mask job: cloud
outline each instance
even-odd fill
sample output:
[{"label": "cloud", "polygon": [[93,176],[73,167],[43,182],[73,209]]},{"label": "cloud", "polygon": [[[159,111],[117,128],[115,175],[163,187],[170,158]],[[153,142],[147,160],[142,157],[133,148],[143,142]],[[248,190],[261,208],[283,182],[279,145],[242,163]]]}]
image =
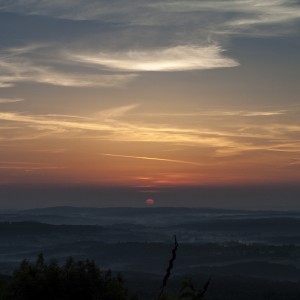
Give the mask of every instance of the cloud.
[{"label": "cloud", "polygon": [[29,54],[37,50],[39,50],[43,48],[46,48],[51,45],[50,44],[42,43],[31,43],[33,44],[28,44],[17,47],[12,47],[8,49],[3,53],[6,58],[23,55],[25,54]]},{"label": "cloud", "polygon": [[[111,4],[105,1],[83,0],[54,0],[50,1],[28,0],[18,0],[14,1],[2,1],[1,9],[5,11],[12,11],[20,13],[24,13],[32,15],[49,15],[58,18],[63,18],[75,20],[89,20],[98,19],[100,16],[119,12],[128,10],[131,8],[126,9],[126,5],[121,6],[122,2],[115,1],[116,3]],[[129,6],[132,7],[132,1],[126,1]]]},{"label": "cloud", "polygon": [[63,169],[64,167],[49,165],[44,163],[24,162],[19,161],[11,162],[6,162],[0,161],[0,169],[17,170],[31,171],[40,170],[50,170]]},{"label": "cloud", "polygon": [[[249,17],[242,17],[229,23],[230,25],[235,26],[244,26],[276,24],[280,24],[294,21],[300,18],[300,7],[298,1],[288,0],[267,0],[263,1],[255,0],[250,1],[239,1],[238,6],[238,11],[248,13]],[[246,7],[247,2],[251,4],[250,7]]]},{"label": "cloud", "polygon": [[[189,0],[183,1],[165,0],[149,1],[117,0],[113,1],[83,0],[46,1],[30,0],[0,1],[0,12],[15,12],[31,15],[47,15],[52,17],[75,20],[74,25],[81,20],[92,20],[92,22],[84,22],[82,27],[95,28],[94,20],[101,22],[99,39],[95,39],[94,31],[73,32],[67,43],[62,40],[59,44],[55,38],[52,43],[46,38],[41,42],[35,42],[0,50],[0,88],[9,88],[20,82],[27,82],[69,87],[123,87],[139,76],[125,72],[136,72],[157,71],[170,72],[235,67],[240,65],[234,58],[226,57],[224,41],[230,39],[231,35],[276,35],[285,34],[300,18],[300,6],[297,1],[287,0],[244,0],[204,1]],[[65,23],[61,22],[62,29]]]},{"label": "cloud", "polygon": [[[221,1],[203,0],[199,1],[193,0],[178,1],[174,0],[141,1],[129,0],[101,1],[99,0],[70,0],[58,1],[16,0],[14,1],[2,1],[1,9],[4,11],[23,13],[31,15],[48,15],[57,18],[76,20],[100,20],[108,24],[119,24],[125,25],[162,27],[173,26],[178,24],[184,25],[185,29],[192,28],[194,32],[197,27],[197,32],[210,30],[223,31],[225,26],[225,31],[243,31],[245,27],[255,27],[258,25],[264,25],[290,23],[300,18],[300,6],[298,1],[294,0],[225,0]],[[260,34],[261,32],[254,30],[252,34]],[[273,28],[271,28],[264,33],[271,33]]]},{"label": "cloud", "polygon": [[150,50],[133,50],[125,52],[111,53],[105,53],[101,52],[96,54],[74,54],[69,56],[76,61],[100,65],[111,69],[131,71],[175,71],[198,70],[229,67],[234,67],[240,65],[234,60],[223,56],[221,52],[225,51],[216,45],[211,45],[203,47],[188,45],[184,46],[178,46],[169,48]]},{"label": "cloud", "polygon": [[[66,62],[57,54],[56,59],[59,64],[57,68],[50,67],[53,54],[50,54],[52,47],[44,45],[38,45],[34,44],[16,48],[16,47],[7,49],[0,54],[0,88],[11,87],[20,82],[28,82],[70,87],[122,87],[138,76],[134,74],[105,74],[85,73],[79,66],[75,72],[67,72],[60,69],[64,69]],[[35,50],[39,50],[43,48],[45,52],[40,52],[35,55]]]},{"label": "cloud", "polygon": [[7,80],[4,80],[4,82],[1,82],[1,75],[0,77],[0,88],[7,88],[12,87],[15,85],[13,83],[5,82]]},{"label": "cloud", "polygon": [[199,116],[206,117],[215,117],[219,118],[228,117],[269,117],[282,115],[287,114],[288,110],[267,110],[263,111],[231,110],[212,110],[205,109],[201,111],[189,112],[178,112],[174,113],[170,112],[164,113],[165,112],[147,113],[139,113],[140,116],[144,116],[153,117],[154,115],[157,117],[195,117]]},{"label": "cloud", "polygon": [[[167,143],[176,144],[176,143],[206,146],[221,147],[238,147],[238,143],[231,139],[227,134],[212,130],[206,130],[194,128],[179,128],[175,126],[168,126],[159,124],[153,125],[148,125],[137,123],[122,122],[118,120],[108,119],[103,118],[102,120],[96,119],[85,121],[81,119],[77,120],[70,120],[65,118],[40,115],[29,115],[12,112],[0,112],[0,120],[10,122],[14,124],[20,123],[23,131],[26,126],[28,131],[33,132],[31,137],[35,131],[41,138],[46,134],[59,137],[62,133],[64,137],[66,132],[74,133],[78,137],[83,137],[87,138],[86,132],[90,132],[89,138],[115,141]],[[72,139],[72,134],[68,136]],[[239,135],[245,135],[243,132]],[[9,139],[13,138],[10,135]]]},{"label": "cloud", "polygon": [[13,103],[24,101],[24,99],[18,98],[11,99],[7,98],[0,98],[0,104]]},{"label": "cloud", "polygon": [[[0,120],[3,125],[13,126],[13,135],[8,132],[5,136],[1,136],[0,140],[18,140],[32,138],[42,138],[47,135],[53,138],[88,139],[123,142],[140,142],[157,143],[169,145],[192,146],[209,149],[212,156],[231,156],[246,152],[265,151],[293,153],[300,152],[300,125],[291,119],[291,123],[279,123],[280,114],[271,114],[274,118],[271,122],[265,123],[264,118],[269,117],[269,113],[264,112],[264,114],[254,112],[255,116],[259,116],[260,120],[250,118],[239,120],[230,115],[226,116],[221,124],[213,122],[208,123],[205,118],[202,125],[198,117],[194,115],[196,123],[189,122],[190,126],[181,126],[177,123],[168,125],[168,115],[166,120],[152,120],[148,124],[145,118],[138,120],[139,112],[136,113],[136,117],[132,120],[133,111],[138,105],[127,105],[101,111],[88,117],[84,117],[72,115],[36,115],[12,112],[0,112]],[[131,121],[125,121],[130,114]],[[19,127],[19,131],[15,127]]]},{"label": "cloud", "polygon": [[[108,125],[101,125],[101,124],[76,121],[72,121],[64,120],[58,116],[54,117],[41,115],[28,115],[11,112],[0,112],[0,120],[15,122],[19,122],[27,124],[36,124],[41,129],[44,125],[46,129],[52,128],[55,129],[63,128],[68,129],[97,130],[108,130],[112,128]],[[48,127],[52,125],[54,127]]]},{"label": "cloud", "polygon": [[62,73],[46,68],[38,71],[36,70],[30,74],[26,72],[29,70],[24,70],[23,76],[0,76],[0,88],[6,88],[13,87],[17,83],[21,82],[36,83],[46,84],[58,86],[71,87],[122,87],[126,85],[138,76],[133,74],[109,75],[100,75],[80,74],[80,75],[68,73]]},{"label": "cloud", "polygon": [[[75,54],[71,52],[66,55],[66,51],[53,50],[56,45],[42,44],[30,44],[22,46],[10,48],[3,50],[0,54],[0,87],[11,87],[17,83],[22,82],[36,83],[70,87],[122,87],[137,78],[138,74],[124,73],[124,71],[136,72],[147,71],[177,71],[200,70],[229,67],[234,67],[240,65],[236,61],[223,55],[224,50],[219,46],[215,44],[200,47],[191,45],[175,46],[175,47],[139,50],[134,50],[115,52],[102,52],[91,54]],[[65,71],[71,66],[76,67],[76,72]],[[98,66],[98,73],[91,67]],[[86,73],[88,69],[91,73]]]},{"label": "cloud", "polygon": [[202,166],[203,164],[201,163],[189,161],[182,160],[178,160],[163,158],[152,157],[138,156],[123,155],[119,154],[105,153],[100,153],[100,155],[115,157],[127,158],[131,159],[146,160],[150,160],[166,162],[173,163],[185,164],[198,166]]},{"label": "cloud", "polygon": [[81,87],[120,87],[125,85],[129,82],[133,80],[137,75],[132,74],[110,75],[99,75],[81,74],[79,75],[67,73],[60,73],[53,71],[47,70],[43,70],[40,74],[36,74],[36,76],[32,77],[28,77],[26,81],[30,81],[35,82],[60,86]]},{"label": "cloud", "polygon": [[[293,0],[235,0],[213,1],[198,1],[192,0],[190,1],[160,1],[148,4],[151,8],[156,8],[166,13],[170,12],[174,14],[189,14],[205,12],[211,12],[216,14],[217,17],[211,16],[215,22],[215,26],[211,27],[217,32],[230,34],[231,33],[245,33],[244,28],[255,28],[255,30],[247,32],[254,35],[267,34],[280,35],[282,32],[272,32],[273,28],[265,28],[261,31],[254,27],[265,25],[280,25],[288,23],[292,23],[300,19],[300,2]],[[210,25],[209,21],[206,25]]]},{"label": "cloud", "polygon": [[123,106],[103,110],[93,115],[96,117],[98,117],[102,119],[103,120],[107,120],[117,118],[122,116],[126,114],[130,111],[133,110],[139,106],[138,104],[133,104],[129,105]]},{"label": "cloud", "polygon": [[289,164],[290,165],[300,165],[300,157],[293,157],[295,158],[291,158]]}]

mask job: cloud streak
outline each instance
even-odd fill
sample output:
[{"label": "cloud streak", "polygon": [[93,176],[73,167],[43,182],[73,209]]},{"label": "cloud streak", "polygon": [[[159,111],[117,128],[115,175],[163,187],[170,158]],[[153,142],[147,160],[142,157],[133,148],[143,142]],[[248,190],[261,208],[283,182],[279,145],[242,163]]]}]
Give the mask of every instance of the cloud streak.
[{"label": "cloud streak", "polygon": [[143,116],[153,117],[154,115],[157,117],[195,117],[199,116],[210,117],[250,117],[248,118],[255,117],[267,117],[278,116],[287,114],[288,110],[269,110],[261,111],[239,110],[241,111],[235,110],[209,110],[207,109],[205,110],[193,112],[188,112],[168,113],[158,112],[154,114],[155,113],[141,113],[138,115]]},{"label": "cloud streak", "polygon": [[11,103],[21,102],[25,100],[24,99],[18,98],[11,99],[7,98],[0,98],[0,104],[4,104]]},{"label": "cloud streak", "polygon": [[[1,10],[6,11],[22,13],[32,15],[49,15],[53,17],[74,20],[100,20],[108,23],[113,22],[121,23],[122,25],[149,26],[157,27],[162,26],[173,26],[180,23],[186,27],[195,26],[203,28],[205,30],[213,28],[220,31],[226,27],[235,31],[243,31],[244,27],[254,27],[258,25],[264,25],[288,23],[299,20],[300,14],[300,6],[298,1],[292,0],[229,0],[219,1],[205,0],[201,1],[191,0],[180,1],[172,0],[150,1],[142,0],[138,1],[130,0],[117,0],[113,2],[94,0],[69,0],[45,2],[47,1],[14,0],[16,1],[2,1]],[[209,18],[205,18],[205,13],[210,13]],[[267,31],[271,33],[271,29]]]},{"label": "cloud streak", "polygon": [[[142,121],[125,121],[129,114],[132,116],[131,110],[137,107],[136,105],[128,105],[113,108],[84,118],[80,116],[52,115],[36,115],[22,114],[14,112],[0,112],[0,120],[5,126],[4,122],[13,127],[14,133],[18,132],[17,127],[22,130],[19,136],[15,136],[8,134],[0,136],[0,140],[4,141],[13,139],[42,138],[47,135],[58,138],[63,137],[65,140],[68,131],[68,138],[88,139],[123,142],[143,142],[187,146],[194,146],[209,149],[218,156],[236,155],[240,153],[252,151],[265,151],[293,153],[300,151],[300,125],[297,123],[282,123],[275,119],[271,122],[266,123],[262,120],[259,124],[256,118],[252,121],[251,117],[248,122],[232,120],[232,114],[224,117],[221,127],[212,123],[204,125],[199,124],[188,127],[171,124],[167,125],[165,121],[148,123],[144,120]],[[255,111],[254,117],[265,118],[271,116],[268,114],[258,114]],[[281,115],[272,114],[276,118]],[[249,113],[252,117],[254,113]]]},{"label": "cloud streak", "polygon": [[[36,83],[69,87],[121,87],[127,84],[131,81],[136,78],[137,75],[133,74],[103,74],[87,73],[78,67],[76,72],[67,72],[63,70],[65,66],[66,61],[56,53],[56,60],[60,63],[58,68],[51,67],[51,57],[50,53],[53,48],[48,45],[36,45],[34,44],[21,47],[7,49],[0,54],[0,87],[5,88],[14,86],[16,83],[23,82]],[[39,62],[38,55],[34,52],[42,48],[46,52],[39,52],[39,56],[43,57],[43,63]],[[48,64],[46,63],[50,60]]]},{"label": "cloud streak", "polygon": [[160,161],[169,163],[188,164],[188,165],[201,166],[204,164],[195,162],[190,161],[180,160],[161,158],[154,157],[138,156],[134,156],[117,154],[107,153],[100,153],[100,155],[108,156],[113,157],[117,157],[133,159],[146,160]]},{"label": "cloud streak", "polygon": [[63,169],[64,167],[59,166],[55,166],[42,163],[28,162],[22,162],[18,161],[12,162],[6,162],[0,161],[0,169],[17,170],[31,171],[36,170],[52,170]]},{"label": "cloud streak", "polygon": [[133,104],[129,105],[121,106],[104,110],[101,111],[93,115],[96,117],[106,120],[118,118],[128,114],[128,112],[133,110],[139,106],[138,104]]},{"label": "cloud streak", "polygon": [[112,69],[131,71],[176,71],[199,70],[230,67],[235,67],[239,65],[235,60],[226,57],[222,55],[223,50],[220,46],[212,45],[202,47],[190,45],[178,46],[169,48],[150,50],[133,50],[126,52],[112,53],[84,54],[86,55],[78,54],[70,54],[71,59],[76,61],[99,65]]}]

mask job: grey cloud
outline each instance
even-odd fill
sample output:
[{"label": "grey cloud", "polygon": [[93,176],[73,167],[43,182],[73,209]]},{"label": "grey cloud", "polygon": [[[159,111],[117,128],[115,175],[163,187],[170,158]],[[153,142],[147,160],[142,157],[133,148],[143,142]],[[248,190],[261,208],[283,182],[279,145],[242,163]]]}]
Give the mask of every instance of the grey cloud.
[{"label": "grey cloud", "polygon": [[[199,70],[237,66],[240,64],[233,58],[227,57],[224,53],[223,42],[233,34],[269,35],[280,34],[287,30],[282,24],[291,24],[300,19],[300,6],[298,2],[290,0],[246,0],[202,1],[188,0],[184,1],[160,0],[149,1],[117,0],[112,1],[96,0],[66,0],[60,1],[32,0],[0,1],[0,11],[5,12],[16,12],[31,15],[46,15],[56,18],[62,18],[72,20],[91,20],[98,23],[101,30],[99,34],[100,38],[96,37],[95,33],[75,39],[68,45],[61,43],[56,45],[37,43],[10,48],[0,52],[0,88],[12,87],[16,82],[31,82],[63,86],[94,87],[114,87],[123,86],[137,77],[137,74],[127,74],[128,71],[136,72],[145,71],[176,71]],[[281,26],[281,30],[273,30],[276,24]]]},{"label": "grey cloud", "polygon": [[171,26],[178,24],[188,27],[193,26],[194,31],[199,25],[205,31],[214,31],[221,32],[226,26],[228,30],[238,31],[239,27],[287,23],[300,19],[300,6],[298,1],[290,0],[231,0],[217,1],[205,0],[201,1],[189,0],[184,1],[164,0],[144,1],[124,0],[104,1],[94,0],[40,1],[26,0],[6,1],[5,0],[0,2],[3,11],[15,11],[28,14],[49,15],[56,17],[77,20],[100,20],[109,23],[121,23],[125,25],[162,26],[162,27]]}]

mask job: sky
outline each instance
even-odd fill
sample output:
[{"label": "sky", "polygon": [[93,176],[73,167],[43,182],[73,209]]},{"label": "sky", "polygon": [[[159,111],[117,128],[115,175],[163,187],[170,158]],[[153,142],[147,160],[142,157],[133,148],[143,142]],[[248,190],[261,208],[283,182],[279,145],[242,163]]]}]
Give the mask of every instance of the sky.
[{"label": "sky", "polygon": [[[288,192],[290,197],[269,202],[287,208],[292,197],[293,207],[298,206],[293,187],[300,183],[300,0],[187,0],[183,1],[169,0],[51,0],[0,0],[0,207],[25,207],[33,195],[28,191],[33,188],[39,196],[43,187],[60,191],[69,188],[98,188],[99,202],[93,200],[92,205],[101,205],[101,190],[124,189],[123,197],[118,194],[117,204],[124,205],[130,203],[133,191],[137,200],[152,197],[163,200],[166,190],[173,195],[177,188],[188,192],[195,204],[210,206],[210,200],[203,201],[200,190],[217,187],[243,189],[247,195],[250,187],[281,187],[282,195]],[[236,198],[236,203],[246,206],[253,200]],[[40,200],[31,205],[47,205],[51,202]],[[89,203],[84,194],[78,203]],[[176,203],[184,206],[186,202],[176,199]],[[267,193],[270,200],[276,193]]]}]

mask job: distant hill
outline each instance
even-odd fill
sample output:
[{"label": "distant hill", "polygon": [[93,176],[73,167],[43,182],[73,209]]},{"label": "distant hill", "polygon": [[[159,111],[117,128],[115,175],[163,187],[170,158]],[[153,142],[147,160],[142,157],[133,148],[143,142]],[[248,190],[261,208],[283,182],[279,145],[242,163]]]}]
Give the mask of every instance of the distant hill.
[{"label": "distant hill", "polygon": [[79,224],[86,225],[88,224],[95,225],[123,223],[135,223],[147,225],[174,224],[182,223],[184,221],[187,223],[211,220],[211,221],[223,219],[258,219],[269,218],[300,217],[300,213],[290,212],[266,211],[254,211],[232,210],[225,209],[203,208],[171,207],[147,207],[143,208],[123,207],[104,208],[59,206],[57,207],[40,208],[14,211],[0,211],[0,221],[28,221],[28,220],[54,224]]},{"label": "distant hill", "polygon": [[227,277],[234,276],[252,278],[260,278],[279,281],[284,280],[296,281],[300,279],[299,267],[300,255],[300,212],[226,210],[206,208],[153,207],[137,208],[125,207],[111,208],[75,207],[64,206],[15,211],[0,212],[0,273],[10,274],[22,259],[33,260],[41,251],[48,259],[55,259],[60,263],[70,256],[77,260],[92,259],[105,269],[111,268],[116,271],[144,274],[147,278],[157,278],[163,274],[170,258],[170,252],[173,246],[173,236],[176,235],[179,245],[174,271],[179,276],[189,275],[196,276],[200,274]]}]

